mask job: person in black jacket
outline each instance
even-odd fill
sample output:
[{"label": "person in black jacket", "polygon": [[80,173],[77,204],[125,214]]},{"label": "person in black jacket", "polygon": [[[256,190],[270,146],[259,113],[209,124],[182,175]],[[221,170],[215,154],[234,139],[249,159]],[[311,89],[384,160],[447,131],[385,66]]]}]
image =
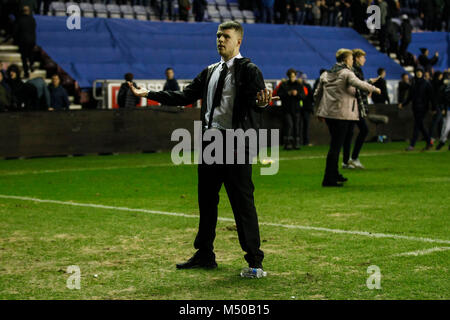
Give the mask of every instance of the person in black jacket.
[{"label": "person in black jacket", "polygon": [[20,77],[20,71],[19,67],[15,64],[11,64],[7,69],[6,75],[7,73],[6,84],[10,88],[11,92],[11,105],[9,109],[11,111],[17,111],[23,108],[24,101],[23,92],[24,84]]},{"label": "person in black jacket", "polygon": [[0,72],[0,112],[2,111],[6,111],[10,108],[12,100],[11,95],[11,93],[8,85],[4,81],[2,72]]},{"label": "person in black jacket", "polygon": [[388,94],[386,82],[385,78],[386,76],[386,72],[384,68],[379,68],[377,71],[378,77],[379,75],[378,80],[373,83],[373,85],[381,90],[381,94],[372,96],[372,99],[375,104],[390,104],[390,100]]},{"label": "person in black jacket", "polygon": [[418,60],[419,64],[423,67],[424,72],[429,72],[431,75],[433,72],[433,66],[438,62],[439,56],[439,52],[435,52],[434,56],[430,59],[429,57],[428,59],[429,51],[427,48],[420,48],[421,54],[420,56],[419,54]]},{"label": "person in black jacket", "polygon": [[[246,129],[258,129],[262,110],[272,101],[272,91],[265,88],[264,78],[259,68],[248,59],[241,56],[239,52],[243,37],[243,29],[240,23],[233,21],[228,21],[219,25],[217,33],[217,50],[222,58],[220,62],[211,65],[206,68],[182,91],[165,91],[155,92],[135,89],[130,82],[130,87],[135,94],[168,105],[189,105],[202,98],[202,103],[200,112],[203,130],[205,134],[214,132],[223,136],[226,130]],[[264,255],[260,248],[260,240],[258,222],[253,195],[252,168],[250,160],[243,164],[222,164],[216,163],[208,164],[203,161],[198,164],[198,197],[200,216],[199,229],[193,246],[198,250],[191,259],[184,263],[177,264],[177,269],[187,269],[200,267],[207,268],[217,268],[213,245],[218,214],[217,206],[219,202],[219,191],[224,183],[234,215],[240,244],[242,248],[246,253],[245,258],[250,268],[261,268]],[[223,158],[228,158],[226,154],[233,156],[237,153],[234,149],[224,148]],[[203,149],[211,143],[203,141]],[[279,99],[275,96],[273,100]]]},{"label": "person in black jacket", "polygon": [[135,96],[130,89],[128,85],[128,82],[132,82],[134,87],[138,87],[137,86],[135,82],[133,82],[134,75],[131,73],[126,73],[124,76],[125,82],[121,84],[121,86],[118,93],[117,99],[117,103],[120,109],[121,108],[135,108],[138,104],[140,102],[140,98]]},{"label": "person in black jacket", "polygon": [[207,6],[207,1],[205,0],[193,0],[193,13],[195,17],[195,21],[198,22],[202,22],[204,18],[205,10],[205,9]]},{"label": "person in black jacket", "polygon": [[430,0],[419,0],[419,15],[422,20],[423,20],[423,24],[422,29],[427,30],[431,30],[433,29],[434,21],[434,14],[433,16],[434,10],[434,1]]},{"label": "person in black jacket", "polygon": [[411,86],[408,73],[403,73],[402,76],[401,81],[399,81],[398,86],[398,103],[401,104],[405,101],[409,92]]},{"label": "person in black jacket", "polygon": [[412,39],[412,26],[407,15],[406,14],[402,16],[402,22],[400,28],[400,37],[401,37],[399,53],[400,55],[399,59],[402,65],[405,65],[407,50]]},{"label": "person in black jacket", "polygon": [[171,67],[167,68],[165,72],[166,76],[166,81],[163,88],[164,91],[168,90],[175,91],[179,91],[180,89],[180,88],[177,81],[174,77],[174,71]]},{"label": "person in black jacket", "polygon": [[278,95],[281,99],[284,118],[283,133],[284,149],[288,150],[292,148],[299,149],[300,141],[300,112],[301,108],[300,103],[305,97],[303,86],[300,80],[297,79],[297,71],[293,69],[289,69],[286,74],[288,78],[283,80],[278,91]]},{"label": "person in black jacket", "polygon": [[424,119],[429,109],[430,102],[434,108],[433,90],[430,83],[423,78],[423,69],[419,68],[416,71],[416,75],[406,100],[397,106],[401,109],[410,102],[412,102],[412,109],[414,117],[414,124],[413,135],[409,147],[405,150],[409,151],[413,151],[420,131],[423,135],[426,142],[426,146],[423,150],[429,150],[432,146],[430,137],[424,125]]},{"label": "person in black jacket", "polygon": [[23,15],[18,18],[15,24],[14,37],[17,44],[18,45],[22,60],[24,73],[24,77],[27,78],[29,77],[29,68],[33,73],[33,49],[35,45],[36,39],[36,23],[34,18],[31,14],[30,8],[27,6],[23,6]]},{"label": "person in black jacket", "polygon": [[58,74],[54,74],[51,79],[52,82],[48,85],[48,89],[50,94],[50,104],[49,111],[58,110],[68,110],[70,105],[67,92],[62,86],[60,83],[60,79]]}]

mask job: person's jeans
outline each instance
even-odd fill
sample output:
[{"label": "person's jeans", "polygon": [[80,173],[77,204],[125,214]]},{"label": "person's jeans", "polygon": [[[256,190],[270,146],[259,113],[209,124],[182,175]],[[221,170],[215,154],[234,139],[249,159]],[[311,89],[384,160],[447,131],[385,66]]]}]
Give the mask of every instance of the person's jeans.
[{"label": "person's jeans", "polygon": [[169,20],[172,20],[173,12],[173,0],[161,0],[160,16],[160,20],[165,20],[166,16],[166,10],[168,15]]},{"label": "person's jeans", "polygon": [[331,136],[330,145],[326,161],[326,166],[324,180],[323,182],[329,183],[333,183],[337,182],[339,175],[339,171],[338,166],[340,151],[343,145],[350,121],[346,120],[332,119],[325,119]]},{"label": "person's jeans", "polygon": [[446,116],[444,119],[443,125],[441,133],[440,141],[443,143],[444,143],[447,141],[449,133],[450,133],[450,109],[448,109],[447,112]]},{"label": "person's jeans", "polygon": [[262,23],[266,23],[270,24],[272,23],[273,15],[273,9],[272,7],[268,7],[264,6],[262,10],[261,17],[261,21]]},{"label": "person's jeans", "polygon": [[287,112],[284,116],[284,141],[285,143],[290,142],[297,142],[300,136],[300,113],[298,112]]},{"label": "person's jeans", "polygon": [[306,15],[306,11],[298,11],[297,14],[297,19],[296,24],[303,25],[305,23]]},{"label": "person's jeans", "polygon": [[432,116],[432,121],[430,126],[429,131],[430,138],[435,138],[438,136],[434,134],[437,131],[439,124],[442,120],[443,119],[442,112],[440,107],[437,107],[436,113]]},{"label": "person's jeans", "polygon": [[426,115],[426,110],[422,110],[421,109],[417,110],[413,110],[414,118],[414,123],[413,136],[411,140],[410,147],[414,147],[418,139],[419,133],[420,132],[422,133],[424,138],[427,143],[427,145],[431,145],[431,142],[429,134],[425,128],[424,123],[424,119]]},{"label": "person's jeans", "polygon": [[343,149],[343,161],[346,165],[350,158],[351,145],[353,136],[354,130],[355,125],[357,125],[359,129],[359,133],[356,139],[352,155],[352,159],[356,160],[358,157],[369,131],[366,121],[363,117],[358,121],[350,121],[348,129],[345,139]]}]

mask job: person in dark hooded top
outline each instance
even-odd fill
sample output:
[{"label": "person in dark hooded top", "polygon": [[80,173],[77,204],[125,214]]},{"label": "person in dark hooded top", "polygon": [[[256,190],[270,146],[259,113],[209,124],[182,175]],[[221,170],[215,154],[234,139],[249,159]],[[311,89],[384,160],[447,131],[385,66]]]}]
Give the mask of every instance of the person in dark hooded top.
[{"label": "person in dark hooded top", "polygon": [[432,75],[433,67],[438,61],[439,57],[439,52],[435,52],[434,56],[432,58],[428,58],[429,52],[430,51],[426,48],[420,48],[421,54],[418,58],[419,63],[422,67],[424,72],[428,72]]}]

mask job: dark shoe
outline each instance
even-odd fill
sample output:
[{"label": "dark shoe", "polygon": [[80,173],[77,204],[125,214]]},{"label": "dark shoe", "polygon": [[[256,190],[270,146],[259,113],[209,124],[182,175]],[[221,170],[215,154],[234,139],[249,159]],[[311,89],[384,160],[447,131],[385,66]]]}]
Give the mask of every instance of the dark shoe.
[{"label": "dark shoe", "polygon": [[346,182],[349,180],[341,175],[339,175],[337,181],[338,182]]},{"label": "dark shoe", "polygon": [[436,145],[436,150],[440,150],[445,144],[445,142],[444,144],[441,140],[437,146]]},{"label": "dark shoe", "polygon": [[199,268],[212,269],[217,268],[217,264],[214,258],[212,258],[206,259],[201,257],[197,254],[196,254],[186,262],[182,263],[176,264],[176,268],[179,269],[188,269]]},{"label": "dark shoe", "polygon": [[325,187],[343,187],[343,184],[342,183],[334,182],[324,182],[326,181],[322,182],[322,186]]},{"label": "dark shoe", "polygon": [[432,144],[426,144],[428,145],[421,150],[423,151],[428,151],[432,149]]}]

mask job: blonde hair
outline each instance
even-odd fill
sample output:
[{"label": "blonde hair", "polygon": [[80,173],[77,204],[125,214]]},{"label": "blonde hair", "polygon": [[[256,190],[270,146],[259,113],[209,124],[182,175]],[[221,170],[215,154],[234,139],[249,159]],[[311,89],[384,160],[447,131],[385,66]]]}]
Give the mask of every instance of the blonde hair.
[{"label": "blonde hair", "polygon": [[355,59],[356,58],[362,56],[366,56],[366,52],[364,50],[360,49],[354,49],[353,48],[352,53]]},{"label": "blonde hair", "polygon": [[352,51],[348,49],[342,48],[336,52],[336,58],[337,62],[344,62],[347,57],[353,55]]}]

